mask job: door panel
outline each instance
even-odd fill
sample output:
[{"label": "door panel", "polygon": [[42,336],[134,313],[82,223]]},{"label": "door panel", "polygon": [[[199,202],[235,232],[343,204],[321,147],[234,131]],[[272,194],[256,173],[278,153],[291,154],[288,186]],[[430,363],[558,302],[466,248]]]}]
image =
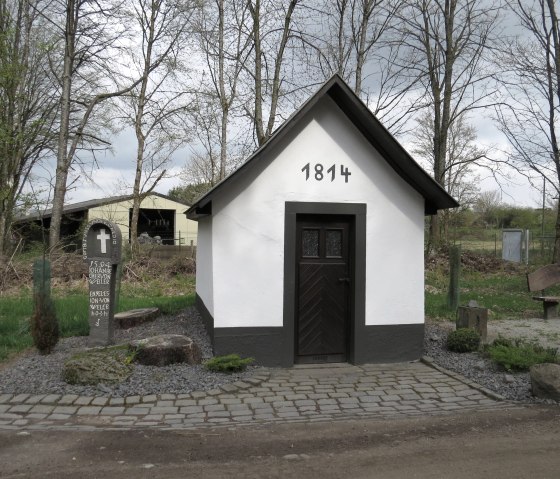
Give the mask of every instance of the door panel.
[{"label": "door panel", "polygon": [[349,313],[349,300],[351,287],[349,254],[351,238],[350,219],[324,215],[317,217],[301,216],[297,222],[298,247],[297,256],[297,295],[296,362],[329,362],[346,360],[348,345]]}]

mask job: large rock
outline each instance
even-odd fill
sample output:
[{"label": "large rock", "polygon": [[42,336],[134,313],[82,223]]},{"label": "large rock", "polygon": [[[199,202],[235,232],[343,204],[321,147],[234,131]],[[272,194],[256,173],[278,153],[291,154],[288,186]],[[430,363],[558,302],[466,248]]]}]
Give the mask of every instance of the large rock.
[{"label": "large rock", "polygon": [[160,313],[159,308],[156,307],[146,308],[135,309],[114,314],[115,323],[122,329],[127,329],[147,322],[152,321],[158,317]]},{"label": "large rock", "polygon": [[169,364],[185,362],[192,365],[201,363],[202,357],[199,347],[193,340],[186,336],[180,335],[165,334],[144,339],[132,341],[129,346],[136,354],[135,360],[140,363],[146,365],[164,366]]},{"label": "large rock", "polygon": [[551,399],[556,401],[560,401],[560,365],[558,364],[546,363],[533,366],[530,369],[530,375],[533,395],[540,398],[547,399]]},{"label": "large rock", "polygon": [[127,348],[116,347],[92,350],[73,356],[65,362],[63,370],[63,378],[68,384],[95,385],[102,383],[110,384],[121,382],[127,379],[132,373],[133,367],[129,364],[130,358]]}]

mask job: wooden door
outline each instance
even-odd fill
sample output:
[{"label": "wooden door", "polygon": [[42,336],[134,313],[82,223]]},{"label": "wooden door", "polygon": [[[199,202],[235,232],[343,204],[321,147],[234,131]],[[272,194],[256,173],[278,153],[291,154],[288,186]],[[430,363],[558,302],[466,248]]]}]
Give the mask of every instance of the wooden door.
[{"label": "wooden door", "polygon": [[349,313],[350,309],[349,301],[352,283],[350,258],[351,246],[351,226],[350,219],[346,217],[323,215],[311,216],[303,215],[297,219],[297,271],[296,343],[296,362],[301,363],[330,362],[346,361],[348,350]]}]

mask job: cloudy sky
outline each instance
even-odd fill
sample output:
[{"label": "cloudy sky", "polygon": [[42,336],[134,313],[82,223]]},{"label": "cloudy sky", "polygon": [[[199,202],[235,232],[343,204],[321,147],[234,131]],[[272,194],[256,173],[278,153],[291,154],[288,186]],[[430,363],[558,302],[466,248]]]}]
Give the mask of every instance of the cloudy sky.
[{"label": "cloudy sky", "polygon": [[[94,182],[89,181],[84,175],[80,175],[67,194],[67,204],[92,199],[131,193],[131,186],[134,175],[134,162],[136,143],[136,139],[132,130],[126,130],[112,138],[112,151],[108,151],[98,156],[98,168],[91,170]],[[482,191],[489,190],[501,190],[502,202],[524,206],[537,207],[542,201],[542,192],[533,188],[525,178],[518,175],[513,170],[508,172],[511,181],[503,181],[498,185],[488,172],[481,171],[480,176],[482,180],[479,186]],[[171,163],[168,168],[168,177],[162,180],[155,190],[166,195],[172,187],[182,184],[181,173],[192,152],[189,148],[185,148],[175,153]],[[508,144],[490,120],[485,118],[479,118],[474,121],[478,127],[478,139],[482,145],[492,145],[501,150],[507,150]],[[403,145],[410,151],[413,146],[402,140]]]}]

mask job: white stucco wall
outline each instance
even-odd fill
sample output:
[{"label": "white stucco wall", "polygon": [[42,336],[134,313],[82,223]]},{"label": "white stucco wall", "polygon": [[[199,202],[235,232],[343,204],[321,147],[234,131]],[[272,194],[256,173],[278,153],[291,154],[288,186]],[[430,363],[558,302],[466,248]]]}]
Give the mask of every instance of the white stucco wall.
[{"label": "white stucco wall", "polygon": [[204,265],[204,267],[197,267],[196,274],[196,289],[197,293],[204,303],[210,314],[214,315],[213,292],[213,283],[212,278],[213,272],[212,243],[212,224],[213,218],[210,216],[198,220],[198,241],[196,261],[197,259],[197,265]]},{"label": "white stucco wall", "polygon": [[[283,326],[284,217],[286,201],[342,203],[367,203],[366,325],[381,325],[422,323],[424,319],[423,257],[424,199],[401,179],[340,112],[330,99],[324,98],[300,125],[298,130],[286,136],[282,145],[258,160],[259,164],[225,185],[212,202],[212,242],[213,288],[197,283],[197,290],[207,295],[211,292],[215,327],[266,326]],[[315,181],[313,168],[316,163],[323,164],[325,177],[322,181]],[[341,164],[352,173],[347,184],[339,174]],[[336,175],[333,182],[325,170],[336,164]],[[312,167],[308,181],[302,169],[308,162]],[[199,257],[199,268],[208,265]],[[199,251],[203,240],[201,235],[199,239]],[[199,225],[201,233],[207,227]]]},{"label": "white stucco wall", "polygon": [[[179,246],[179,237],[182,245],[189,246],[192,240],[195,246],[197,243],[197,234],[198,226],[197,222],[187,219],[184,213],[188,207],[180,203],[155,195],[149,195],[141,202],[141,208],[175,210],[175,228],[174,232],[175,244]],[[129,233],[129,211],[133,205],[132,199],[131,200],[113,203],[92,208],[88,211],[88,221],[97,218],[105,219],[113,222],[117,224],[121,230],[123,241],[128,243]]]}]

